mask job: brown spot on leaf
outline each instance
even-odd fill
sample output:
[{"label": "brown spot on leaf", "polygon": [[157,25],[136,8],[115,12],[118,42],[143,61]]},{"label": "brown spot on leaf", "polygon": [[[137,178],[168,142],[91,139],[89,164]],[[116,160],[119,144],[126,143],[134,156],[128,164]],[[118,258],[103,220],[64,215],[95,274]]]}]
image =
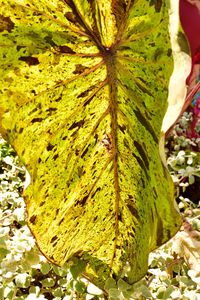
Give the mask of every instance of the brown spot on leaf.
[{"label": "brown spot on leaf", "polygon": [[58,224],[59,226],[63,223],[64,219],[63,217],[59,222]]},{"label": "brown spot on leaf", "polygon": [[151,0],[150,2],[150,6],[154,6],[155,7],[155,11],[158,12],[160,12],[161,9],[163,4],[163,0]]},{"label": "brown spot on leaf", "polygon": [[128,195],[128,199],[129,201],[133,201],[134,199],[133,195],[129,194]]},{"label": "brown spot on leaf", "polygon": [[23,133],[24,128],[20,128],[18,132],[19,132],[19,134]]},{"label": "brown spot on leaf", "polygon": [[80,205],[83,206],[84,206],[89,196],[90,195],[88,195],[84,196],[84,198],[80,201]]},{"label": "brown spot on leaf", "polygon": [[59,156],[60,155],[56,154],[53,156],[53,160],[55,161]]},{"label": "brown spot on leaf", "polygon": [[86,202],[89,197],[89,195],[87,195],[82,198],[84,199],[79,200],[81,199],[77,199],[75,205],[76,206],[80,205],[81,206],[83,207],[86,203]]},{"label": "brown spot on leaf", "polygon": [[76,75],[78,74],[79,75],[83,73],[86,69],[89,69],[87,67],[80,64],[77,64],[76,67],[75,71],[72,73]]},{"label": "brown spot on leaf", "polygon": [[75,24],[76,23],[76,19],[74,15],[70,12],[68,12],[65,14],[65,18],[66,17],[69,22],[70,20],[70,22]]},{"label": "brown spot on leaf", "polygon": [[172,56],[172,49],[168,49],[167,52],[167,56],[170,57]]},{"label": "brown spot on leaf", "polygon": [[83,172],[83,167],[78,167],[78,174],[79,178],[82,176],[84,171]]},{"label": "brown spot on leaf", "polygon": [[31,120],[31,123],[41,122],[43,119],[41,118],[35,118]]},{"label": "brown spot on leaf", "polygon": [[59,46],[59,52],[63,53],[72,54],[77,53],[70,48],[71,47],[66,46]]},{"label": "brown spot on leaf", "polygon": [[89,149],[89,145],[90,146],[89,144],[85,149],[81,155],[82,160],[87,153]]},{"label": "brown spot on leaf", "polygon": [[92,199],[94,197],[97,192],[101,191],[101,188],[99,186],[92,195]]},{"label": "brown spot on leaf", "polygon": [[49,143],[47,146],[47,151],[51,151],[54,147],[55,146]]},{"label": "brown spot on leaf", "polygon": [[79,128],[83,126],[84,122],[84,120],[79,120],[81,121],[75,122],[69,127],[69,130],[72,130],[76,128],[76,127],[80,127]]},{"label": "brown spot on leaf", "polygon": [[78,95],[77,98],[83,98],[87,96],[90,90],[90,89],[87,90]]},{"label": "brown spot on leaf", "polygon": [[10,17],[5,17],[2,15],[0,15],[0,32],[4,32],[2,31],[7,30],[9,32],[11,32],[14,27],[14,23],[11,21]]},{"label": "brown spot on leaf", "polygon": [[35,225],[37,217],[36,215],[32,215],[30,219],[29,218],[30,224],[31,222],[34,226]]},{"label": "brown spot on leaf", "polygon": [[45,111],[50,115],[54,112],[57,111],[57,108],[50,108]]},{"label": "brown spot on leaf", "polygon": [[118,221],[122,222],[122,213],[120,211],[118,214]]},{"label": "brown spot on leaf", "polygon": [[50,242],[51,243],[52,243],[58,239],[58,238],[55,234],[54,238],[53,236]]},{"label": "brown spot on leaf", "polygon": [[38,58],[29,56],[27,57],[28,56],[23,56],[19,58],[20,61],[24,61],[25,62],[30,66],[38,65],[39,63],[39,62]]},{"label": "brown spot on leaf", "polygon": [[22,46],[18,45],[16,49],[18,50],[16,51],[19,51],[24,48],[26,47],[24,46]]},{"label": "brown spot on leaf", "polygon": [[138,212],[136,208],[132,205],[128,204],[127,206],[132,215],[138,220],[139,218]]},{"label": "brown spot on leaf", "polygon": [[124,125],[120,126],[122,125],[119,125],[120,132],[121,130],[123,134],[125,134],[126,126]]}]

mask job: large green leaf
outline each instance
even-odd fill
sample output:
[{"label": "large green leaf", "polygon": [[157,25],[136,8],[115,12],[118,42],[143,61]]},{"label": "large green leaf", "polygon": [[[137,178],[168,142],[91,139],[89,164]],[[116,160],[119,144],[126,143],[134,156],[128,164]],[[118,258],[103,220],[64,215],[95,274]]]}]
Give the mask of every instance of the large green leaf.
[{"label": "large green leaf", "polygon": [[161,161],[158,148],[162,121],[166,108],[169,78],[173,67],[168,31],[168,1],[124,0],[1,0],[0,13],[0,59],[1,63],[0,78],[0,101],[1,131],[4,136],[15,148],[31,175],[31,183],[25,192],[29,225],[41,250],[52,262],[61,265],[73,256],[78,256],[87,263],[85,273],[96,282],[102,284],[107,277],[113,275],[118,277],[125,273],[129,282],[136,281],[146,274],[148,253],[169,239],[177,232],[181,222],[180,217],[173,204],[173,185],[168,173]]}]

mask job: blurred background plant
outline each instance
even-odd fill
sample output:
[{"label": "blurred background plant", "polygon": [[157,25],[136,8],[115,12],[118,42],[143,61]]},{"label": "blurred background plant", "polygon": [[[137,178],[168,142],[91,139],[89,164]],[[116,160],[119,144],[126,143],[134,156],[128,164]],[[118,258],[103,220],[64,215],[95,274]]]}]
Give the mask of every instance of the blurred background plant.
[{"label": "blurred background plant", "polygon": [[174,128],[166,143],[166,150],[168,166],[176,188],[176,199],[184,220],[182,228],[174,238],[151,254],[149,258],[149,269],[145,278],[133,285],[127,284],[122,278],[117,281],[108,278],[103,291],[81,276],[83,268],[81,261],[77,260],[60,268],[48,262],[39,251],[31,234],[26,224],[26,212],[22,194],[25,177],[25,171],[14,151],[2,138],[0,142],[0,265],[0,299],[19,300],[49,299],[62,300],[78,299],[93,300],[109,299],[113,300],[134,299],[169,299],[200,300],[200,208],[199,204],[200,198],[200,154],[197,150],[200,142],[200,138],[188,138],[186,133],[193,114],[188,110],[183,115],[179,122]]}]

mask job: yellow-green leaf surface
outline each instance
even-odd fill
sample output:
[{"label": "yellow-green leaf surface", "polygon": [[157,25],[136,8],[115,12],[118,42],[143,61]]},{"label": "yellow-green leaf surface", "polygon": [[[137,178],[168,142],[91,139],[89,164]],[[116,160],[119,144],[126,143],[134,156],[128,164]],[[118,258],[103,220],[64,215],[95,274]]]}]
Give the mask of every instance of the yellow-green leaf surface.
[{"label": "yellow-green leaf surface", "polygon": [[121,276],[125,274],[129,282],[137,281],[146,273],[148,253],[169,239],[177,232],[180,225],[180,217],[173,204],[173,185],[168,173],[161,161],[158,148],[162,121],[166,110],[168,83],[173,67],[168,31],[168,10],[169,1],[126,0],[1,0],[0,12],[0,100],[1,132],[16,150],[30,173],[31,183],[24,193],[28,212],[28,222],[40,249],[52,262],[61,265],[74,256],[79,257],[87,263],[85,274],[96,282],[103,283],[108,276]]}]

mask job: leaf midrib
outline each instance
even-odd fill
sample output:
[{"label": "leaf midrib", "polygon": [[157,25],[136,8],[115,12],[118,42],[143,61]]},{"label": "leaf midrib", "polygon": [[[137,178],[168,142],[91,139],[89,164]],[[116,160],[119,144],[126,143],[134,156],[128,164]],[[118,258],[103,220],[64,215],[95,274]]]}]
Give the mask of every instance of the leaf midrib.
[{"label": "leaf midrib", "polygon": [[117,244],[117,240],[119,235],[119,221],[118,217],[119,213],[120,193],[119,179],[118,170],[118,147],[117,132],[118,126],[117,113],[118,109],[117,94],[117,89],[116,66],[116,53],[114,49],[113,51],[107,52],[104,58],[107,69],[107,77],[109,88],[110,97],[110,101],[109,108],[110,106],[111,124],[111,134],[112,148],[113,166],[114,178],[115,200],[115,236],[113,254],[110,265],[111,269],[115,256],[116,248]]},{"label": "leaf midrib", "polygon": [[[109,48],[107,48],[101,44],[101,42],[99,39],[89,27],[85,22],[84,19],[76,7],[72,0],[67,1],[68,6],[69,5],[79,21],[80,25],[84,28],[86,32],[91,39],[96,45],[100,51],[107,69],[107,80],[109,88],[110,100],[109,106],[109,111],[111,118],[111,134],[112,152],[111,156],[113,161],[114,183],[115,195],[115,237],[113,251],[113,253],[110,264],[111,269],[114,261],[117,243],[117,239],[119,235],[119,218],[118,220],[120,197],[120,191],[118,171],[118,150],[117,131],[118,127],[117,114],[118,107],[117,100],[117,85],[116,62],[116,55],[117,49],[120,43],[120,40],[124,30],[126,22],[122,22],[122,25],[118,32],[115,43]],[[125,21],[127,20],[128,14],[129,8],[130,10],[131,1],[129,1],[128,9],[127,9],[125,17]]]}]

